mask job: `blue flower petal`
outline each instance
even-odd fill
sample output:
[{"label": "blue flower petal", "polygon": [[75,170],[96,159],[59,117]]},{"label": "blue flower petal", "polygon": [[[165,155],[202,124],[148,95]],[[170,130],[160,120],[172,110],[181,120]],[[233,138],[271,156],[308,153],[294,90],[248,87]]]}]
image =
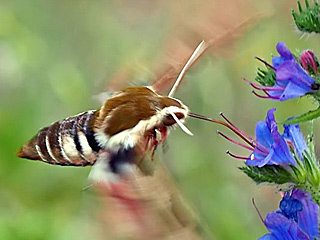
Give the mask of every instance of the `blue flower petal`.
[{"label": "blue flower petal", "polygon": [[305,89],[300,86],[293,83],[294,82],[289,82],[284,92],[280,95],[280,99],[278,100],[283,101],[299,97],[306,95],[306,93],[308,93],[311,88],[308,90]]},{"label": "blue flower petal", "polygon": [[274,149],[270,149],[270,151],[268,155],[263,159],[261,160],[258,166],[259,167],[263,167],[265,165],[270,163],[270,161],[273,161],[274,153]]},{"label": "blue flower petal", "polygon": [[263,145],[263,146],[267,147],[271,147],[273,143],[273,141],[271,133],[267,125],[264,121],[261,121],[257,123],[255,131],[256,139],[256,141]]},{"label": "blue flower petal", "polygon": [[274,154],[272,157],[272,164],[286,165],[289,164],[296,165],[296,163],[291,153],[287,144],[284,139],[279,133],[277,130],[277,132],[273,131],[272,133],[275,143],[272,148],[274,149]]},{"label": "blue flower petal", "polygon": [[296,151],[298,155],[301,160],[303,159],[302,153],[305,151],[308,151],[308,148],[303,136],[300,130],[300,128],[298,124],[293,124],[289,125],[284,125],[284,132],[283,137],[289,140],[293,144]]},{"label": "blue flower petal", "polygon": [[303,87],[309,88],[311,84],[315,83],[315,80],[308,75],[304,70],[296,61],[292,60],[293,61],[286,61],[277,68],[276,73],[276,78],[277,82],[279,82],[289,80],[294,82],[298,85],[305,86]]},{"label": "blue flower petal", "polygon": [[281,56],[282,57],[286,60],[290,60],[295,58],[294,57],[290,50],[287,48],[284,42],[279,42],[276,47],[276,48],[278,52]]},{"label": "blue flower petal", "polygon": [[267,125],[270,130],[274,128],[276,128],[275,130],[277,130],[277,125],[277,124],[275,120],[274,113],[276,110],[276,108],[271,108],[273,109],[268,110],[266,120],[265,120]]},{"label": "blue flower petal", "polygon": [[271,235],[273,238],[270,237],[269,239],[286,240],[310,240],[309,236],[301,230],[299,226],[296,222],[292,221],[281,214],[274,212],[268,214],[264,222]]},{"label": "blue flower petal", "polygon": [[319,230],[318,226],[319,220],[318,221],[319,210],[319,206],[315,203],[313,201],[311,197],[310,193],[307,193],[299,189],[294,189],[292,195],[295,198],[299,200],[302,204],[302,211],[298,213],[298,223],[301,229],[309,235],[312,239],[317,238],[319,238]]},{"label": "blue flower petal", "polygon": [[280,57],[273,57],[272,59],[272,63],[273,67],[277,68],[286,60],[284,58]]},{"label": "blue flower petal", "polygon": [[265,235],[259,238],[258,240],[277,240],[275,237],[270,234],[265,234]]},{"label": "blue flower petal", "polygon": [[277,68],[285,61],[294,59],[294,57],[291,52],[286,46],[285,43],[281,42],[279,42],[276,47],[277,50],[280,55],[279,57],[273,57],[272,62],[273,66],[276,68]]}]

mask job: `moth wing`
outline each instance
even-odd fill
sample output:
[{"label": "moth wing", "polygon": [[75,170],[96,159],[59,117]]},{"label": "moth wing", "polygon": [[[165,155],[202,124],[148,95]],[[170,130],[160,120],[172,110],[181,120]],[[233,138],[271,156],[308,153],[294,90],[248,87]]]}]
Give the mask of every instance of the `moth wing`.
[{"label": "moth wing", "polygon": [[100,105],[104,104],[107,100],[111,98],[113,95],[112,91],[103,91],[105,92],[101,92],[92,96],[92,98],[94,101],[95,102],[99,104]]},{"label": "moth wing", "polygon": [[[158,93],[162,93],[173,85],[173,84],[179,76],[183,68],[187,63],[194,49],[195,42],[199,42],[204,39],[210,51],[211,55],[219,53],[221,55],[226,55],[226,51],[230,56],[230,45],[234,42],[252,26],[256,22],[261,18],[262,14],[260,12],[251,14],[248,18],[243,19],[241,16],[236,16],[232,21],[231,25],[225,28],[221,28],[219,20],[219,29],[218,30],[208,32],[208,28],[203,28],[203,26],[207,26],[207,22],[215,22],[211,20],[207,21],[209,17],[216,18],[209,14],[203,18],[202,17],[203,22],[198,22],[198,25],[194,25],[195,31],[199,33],[196,40],[194,36],[191,36],[182,40],[178,38],[170,38],[170,41],[167,45],[167,52],[171,54],[163,61],[167,64],[162,64],[162,70],[159,70],[152,82],[152,88]],[[200,52],[200,55],[195,59],[193,63],[204,53]],[[232,5],[236,4],[233,0]],[[241,19],[235,19],[239,17]]]},{"label": "moth wing", "polygon": [[[126,173],[126,175],[119,175],[117,182],[110,182],[110,178],[94,186],[99,194],[98,198],[101,202],[99,211],[99,215],[106,222],[105,229],[106,232],[117,237],[141,239],[163,239],[164,236],[171,237],[178,235],[184,239],[200,239],[198,231],[201,226],[198,220],[196,212],[190,206],[176,186],[175,182],[166,169],[157,161],[152,162],[146,159],[140,167]],[[98,167],[104,165],[97,164]],[[113,227],[115,226],[123,226],[121,227]]]}]

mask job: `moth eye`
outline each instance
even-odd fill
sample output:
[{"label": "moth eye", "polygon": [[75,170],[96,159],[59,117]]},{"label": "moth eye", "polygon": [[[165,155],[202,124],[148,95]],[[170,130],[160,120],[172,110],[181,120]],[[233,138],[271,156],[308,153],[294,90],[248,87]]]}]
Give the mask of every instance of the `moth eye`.
[{"label": "moth eye", "polygon": [[178,119],[180,119],[184,118],[184,114],[180,112],[178,112],[174,114],[176,115]]},{"label": "moth eye", "polygon": [[176,123],[176,122],[173,117],[169,114],[165,116],[163,120],[163,124],[166,126],[170,126]]},{"label": "moth eye", "polygon": [[[165,116],[163,120],[163,124],[166,126],[170,126],[176,123],[176,121],[174,119],[171,114],[169,114]],[[178,113],[174,113],[178,119],[180,119],[184,118],[184,114],[182,113],[176,112]]]}]

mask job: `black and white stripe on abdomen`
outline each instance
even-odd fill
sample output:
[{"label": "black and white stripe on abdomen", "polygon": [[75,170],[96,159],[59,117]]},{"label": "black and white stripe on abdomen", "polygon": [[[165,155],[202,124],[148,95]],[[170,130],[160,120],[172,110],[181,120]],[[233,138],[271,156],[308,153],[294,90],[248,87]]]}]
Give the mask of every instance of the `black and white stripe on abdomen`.
[{"label": "black and white stripe on abdomen", "polygon": [[38,133],[37,140],[35,146],[37,152],[42,161],[52,164],[61,165],[84,166],[89,165],[93,165],[97,157],[97,153],[100,149],[95,139],[93,130],[89,123],[96,111],[88,111],[55,123],[48,127],[41,129]]}]

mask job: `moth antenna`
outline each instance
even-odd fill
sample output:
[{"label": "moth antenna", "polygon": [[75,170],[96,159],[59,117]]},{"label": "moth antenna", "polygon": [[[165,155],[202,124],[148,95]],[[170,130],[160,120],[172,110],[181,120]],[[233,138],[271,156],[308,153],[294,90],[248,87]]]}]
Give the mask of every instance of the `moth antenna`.
[{"label": "moth antenna", "polygon": [[176,122],[182,130],[186,133],[191,136],[193,136],[193,133],[179,120],[174,113],[170,111],[170,113]]},{"label": "moth antenna", "polygon": [[172,97],[176,91],[182,80],[185,74],[191,66],[201,55],[207,48],[209,46],[203,39],[201,42],[194,51],[189,59],[182,69],[177,78],[173,86],[168,95],[168,97]]}]

